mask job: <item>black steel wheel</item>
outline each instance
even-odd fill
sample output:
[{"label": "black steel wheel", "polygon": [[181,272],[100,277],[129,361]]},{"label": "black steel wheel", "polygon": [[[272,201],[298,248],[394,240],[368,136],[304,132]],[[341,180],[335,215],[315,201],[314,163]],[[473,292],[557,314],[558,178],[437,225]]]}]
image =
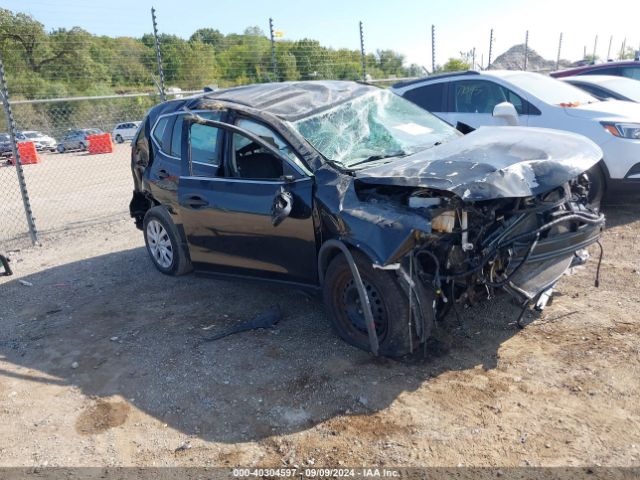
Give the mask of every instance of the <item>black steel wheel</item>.
[{"label": "black steel wheel", "polygon": [[593,208],[599,209],[606,192],[606,177],[602,168],[599,163],[589,169],[586,173],[590,183],[589,198],[589,205]]},{"label": "black steel wheel", "polygon": [[[417,338],[413,332],[409,332],[408,320],[409,316],[408,299],[398,282],[394,272],[374,269],[369,259],[360,252],[354,251],[353,256],[369,298],[379,344],[379,353],[385,356],[398,357],[410,353],[411,344],[415,350],[418,344]],[[371,350],[363,311],[359,295],[350,268],[343,254],[339,254],[331,262],[326,272],[323,288],[323,296],[330,322],[336,334],[348,343],[363,350]]]}]

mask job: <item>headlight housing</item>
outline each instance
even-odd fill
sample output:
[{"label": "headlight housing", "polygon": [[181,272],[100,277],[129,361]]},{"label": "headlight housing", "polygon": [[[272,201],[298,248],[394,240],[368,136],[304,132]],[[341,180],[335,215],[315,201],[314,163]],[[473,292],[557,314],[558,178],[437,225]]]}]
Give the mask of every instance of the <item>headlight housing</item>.
[{"label": "headlight housing", "polygon": [[640,123],[616,122],[601,122],[602,125],[608,132],[617,137],[631,139],[640,140]]}]

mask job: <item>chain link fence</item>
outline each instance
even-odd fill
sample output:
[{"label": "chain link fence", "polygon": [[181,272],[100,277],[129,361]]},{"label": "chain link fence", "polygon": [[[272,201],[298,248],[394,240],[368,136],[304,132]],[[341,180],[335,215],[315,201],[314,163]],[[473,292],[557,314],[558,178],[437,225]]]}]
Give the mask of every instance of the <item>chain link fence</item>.
[{"label": "chain link fence", "polygon": [[[258,20],[264,27],[248,27],[241,33],[224,34],[214,28],[199,28],[188,38],[162,33],[162,12],[151,11],[146,26],[139,18],[141,36],[116,38],[94,35],[78,27],[46,31],[43,25],[29,15],[0,8],[0,60],[7,70],[1,91],[4,111],[0,121],[0,251],[36,243],[39,235],[116,218],[126,218],[132,185],[130,170],[130,138],[135,128],[130,126],[142,119],[148,108],[166,99],[199,91],[204,87],[221,88],[252,83],[331,79],[364,81],[385,86],[399,80],[429,74],[425,68],[415,64],[407,65],[404,56],[391,50],[367,49],[366,24],[353,20],[353,44],[348,48],[331,48],[312,38],[290,39],[273,18]],[[487,65],[482,54],[474,48],[465,54],[461,52],[461,64],[488,69],[495,40],[492,30],[487,30],[489,52]],[[101,132],[109,133],[114,143],[111,153],[89,153],[87,135]],[[432,72],[442,67],[436,64],[435,26],[431,28],[431,42],[425,25],[423,50],[430,52]],[[20,142],[31,142],[37,149],[37,162],[20,157]],[[107,6],[90,6],[96,20]],[[524,50],[524,65],[529,54],[528,35],[526,31]],[[629,54],[632,49],[623,43],[620,55]],[[130,125],[118,134],[116,126]],[[521,61],[519,56],[514,62],[518,69]],[[557,52],[560,59],[561,36]]]},{"label": "chain link fence", "polygon": [[[365,53],[363,24],[354,23],[354,44],[352,49],[332,49],[312,39],[288,40],[272,19],[264,22],[268,28],[249,27],[239,34],[223,34],[212,28],[200,28],[188,39],[161,33],[162,16],[151,11],[148,27],[153,31],[138,38],[97,37],[79,28],[47,32],[33,17],[0,9],[0,57],[6,68],[6,85],[2,94],[11,97],[0,117],[0,216],[0,251],[28,245],[49,233],[119,218],[126,218],[132,185],[130,169],[130,139],[146,111],[158,102],[200,91],[206,86],[217,88],[260,82],[332,79],[392,81],[397,78],[419,75],[421,69],[415,65],[406,67],[402,56],[390,50]],[[105,132],[111,136],[114,145],[110,153],[90,154],[88,135]],[[32,142],[38,151],[36,160],[20,155],[19,143]],[[14,122],[9,122],[9,108],[13,113]]]}]

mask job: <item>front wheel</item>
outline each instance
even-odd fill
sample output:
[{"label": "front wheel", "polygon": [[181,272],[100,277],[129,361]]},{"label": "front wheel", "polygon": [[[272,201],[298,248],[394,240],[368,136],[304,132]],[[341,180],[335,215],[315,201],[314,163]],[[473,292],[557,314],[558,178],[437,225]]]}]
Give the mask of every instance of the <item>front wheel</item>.
[{"label": "front wheel", "polygon": [[58,145],[57,149],[58,153],[64,153],[65,151],[65,147],[62,145]]},{"label": "front wheel", "polygon": [[[409,311],[408,300],[393,272],[373,268],[370,260],[360,252],[354,251],[352,253],[369,298],[379,343],[379,351],[382,356],[399,357],[410,353],[412,344],[414,348],[418,345],[418,340],[408,326]],[[332,260],[327,270],[323,287],[323,297],[331,325],[336,333],[349,344],[368,351],[370,347],[365,320],[359,296],[351,271],[344,255],[340,254]]]},{"label": "front wheel", "polygon": [[124,140],[122,136],[118,134],[115,138],[116,142],[120,144],[124,142]]},{"label": "front wheel", "polygon": [[606,178],[602,168],[599,163],[589,169],[586,173],[590,183],[589,196],[588,195],[589,206],[596,209],[599,209],[606,191]]},{"label": "front wheel", "polygon": [[161,272],[168,275],[178,276],[189,272],[192,268],[191,263],[180,241],[177,230],[166,209],[160,205],[147,211],[143,221],[143,229],[145,242],[148,253],[155,267]]}]

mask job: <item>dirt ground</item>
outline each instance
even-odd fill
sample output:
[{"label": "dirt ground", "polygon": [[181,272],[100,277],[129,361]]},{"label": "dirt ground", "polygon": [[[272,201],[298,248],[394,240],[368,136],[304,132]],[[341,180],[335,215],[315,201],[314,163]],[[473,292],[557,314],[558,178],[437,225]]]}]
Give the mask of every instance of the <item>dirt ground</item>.
[{"label": "dirt ground", "polygon": [[[330,330],[320,301],[287,287],[188,277],[172,278],[158,274],[147,258],[141,234],[124,215],[110,223],[49,235],[44,246],[11,253],[15,276],[0,278],[0,466],[318,466],[579,466],[639,466],[640,458],[640,207],[613,205],[609,208],[600,288],[594,288],[595,260],[562,281],[552,304],[540,315],[529,315],[522,331],[514,323],[519,310],[503,297],[462,311],[463,329],[453,321],[445,334],[451,347],[401,361],[376,359],[341,342]],[[205,344],[201,339],[256,315],[275,303],[281,306],[285,316],[275,329],[242,333]]]},{"label": "dirt ground", "polygon": [[[130,165],[131,153],[130,142],[122,144],[113,144],[113,153],[92,155],[81,151],[73,151],[62,154],[45,152],[39,153],[40,163],[23,166],[26,186],[37,229],[42,234],[54,233],[68,228],[100,223],[121,218],[128,210],[128,200],[131,196],[132,182]],[[28,238],[28,230],[15,167],[6,164],[6,159],[0,158],[0,216],[2,223],[0,230],[0,247],[7,245],[27,245],[26,241],[20,241],[21,237]]]}]

